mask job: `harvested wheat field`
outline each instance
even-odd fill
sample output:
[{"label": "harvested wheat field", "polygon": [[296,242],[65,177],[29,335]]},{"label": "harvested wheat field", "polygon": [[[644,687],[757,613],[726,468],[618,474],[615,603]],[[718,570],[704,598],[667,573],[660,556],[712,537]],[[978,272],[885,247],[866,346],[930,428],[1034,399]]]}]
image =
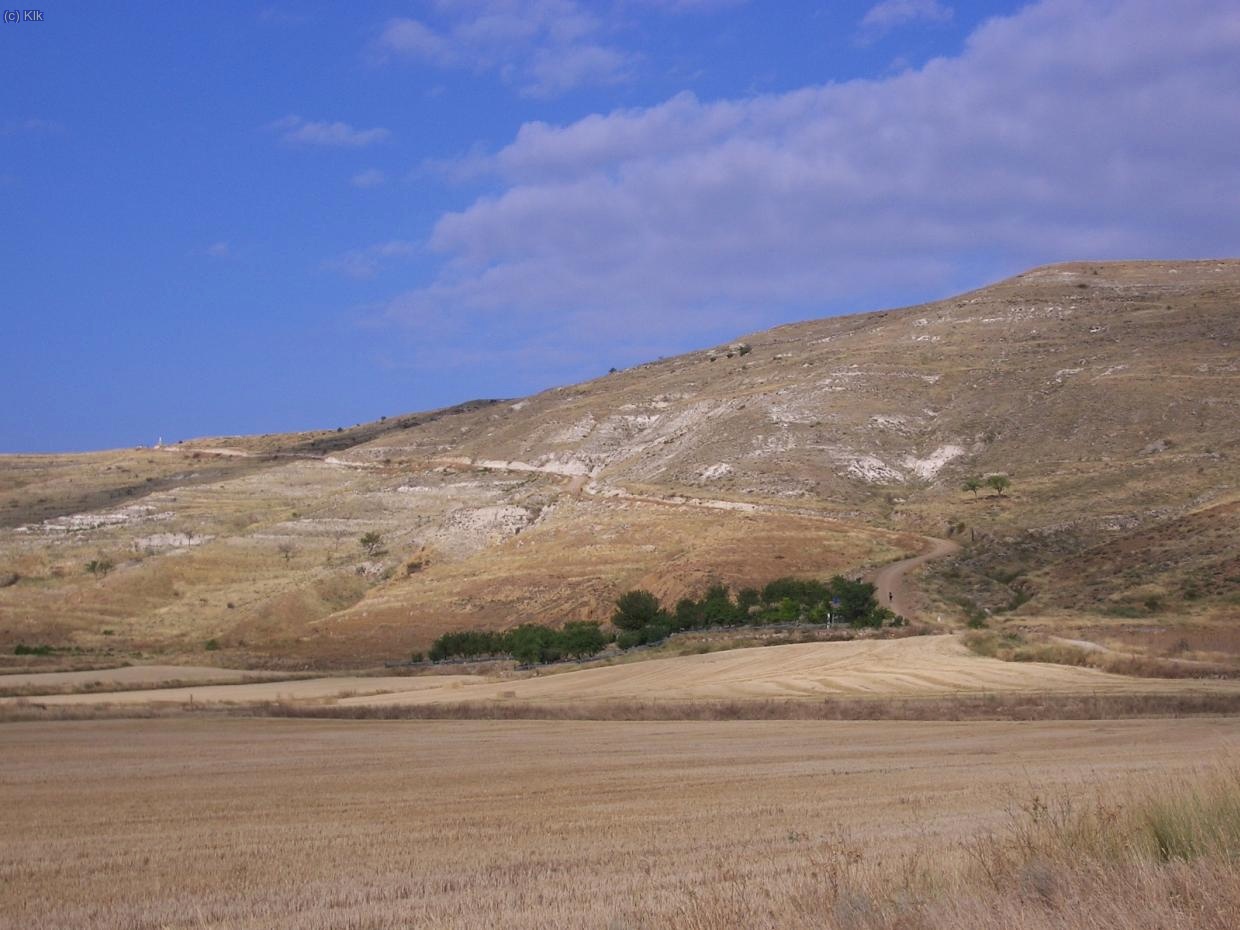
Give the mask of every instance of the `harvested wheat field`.
[{"label": "harvested wheat field", "polygon": [[991,692],[1159,692],[1190,693],[1240,690],[1239,683],[1214,681],[1174,682],[1106,674],[1095,670],[1043,663],[1006,662],[974,655],[953,636],[931,636],[889,640],[866,640],[759,647],[646,661],[515,680],[493,680],[477,676],[436,679],[437,685],[369,697],[345,698],[341,704],[405,704],[508,700],[555,703],[589,700],[658,700],[663,701],[816,698],[836,696],[912,696]]},{"label": "harvested wheat field", "polygon": [[[1211,680],[1162,680],[1110,674],[1091,669],[1044,663],[1002,661],[973,654],[954,636],[929,636],[890,640],[867,640],[754,647],[706,654],[655,659],[556,673],[505,673],[492,675],[346,676],[215,685],[206,677],[200,685],[87,693],[53,693],[66,678],[77,681],[82,673],[49,673],[36,677],[46,690],[37,703],[50,707],[85,707],[89,705],[250,704],[275,701],[351,708],[488,703],[522,703],[555,708],[592,702],[657,701],[662,704],[708,701],[772,701],[842,697],[911,698],[977,694],[1140,694],[1178,696],[1240,694],[1240,682]],[[16,704],[21,698],[0,698],[0,707]],[[163,671],[146,676],[154,681]]]},{"label": "harvested wheat field", "polygon": [[209,666],[161,665],[127,665],[116,668],[94,668],[88,671],[70,672],[20,672],[0,676],[0,694],[51,694],[81,692],[112,692],[148,689],[227,684],[245,684],[281,680],[291,677],[288,673],[247,671]]},{"label": "harvested wheat field", "polygon": [[169,682],[184,682],[207,684],[231,683],[243,680],[278,679],[286,676],[282,673],[238,670],[206,666],[152,665],[132,665],[113,668],[76,671],[29,672],[0,675],[0,687],[16,687],[58,689],[96,685],[102,687],[119,689],[126,686],[153,687]]},{"label": "harvested wheat field", "polygon": [[[371,695],[394,691],[409,692],[419,688],[439,688],[439,677],[414,678],[406,676],[337,676],[295,680],[257,681],[234,684],[218,684],[206,679],[200,685],[111,691],[104,693],[48,693],[37,697],[38,703],[45,705],[92,705],[102,703],[117,705],[221,703],[237,704],[270,701],[328,701],[346,696]],[[0,707],[18,703],[23,698],[0,698]],[[465,676],[444,676],[446,682],[467,680]],[[236,681],[243,673],[232,673],[231,680]],[[49,682],[45,686],[50,692],[55,682]]]},{"label": "harvested wheat field", "polygon": [[[0,726],[0,797],[4,842],[0,850],[0,926],[6,930],[237,928],[564,928],[893,926],[874,882],[890,874],[930,895],[935,881],[970,881],[963,842],[1005,823],[1005,809],[1031,798],[1086,797],[1101,783],[1114,801],[1134,777],[1183,786],[1187,770],[1237,745],[1235,719],[1012,724],[759,722],[689,723],[431,721],[393,722],[184,719]],[[953,896],[953,923],[904,921],[900,927],[982,925],[960,918],[965,897]],[[1039,904],[1046,926],[1068,926]],[[1161,926],[1227,926],[1204,921]],[[856,907],[871,916],[850,920]]]}]

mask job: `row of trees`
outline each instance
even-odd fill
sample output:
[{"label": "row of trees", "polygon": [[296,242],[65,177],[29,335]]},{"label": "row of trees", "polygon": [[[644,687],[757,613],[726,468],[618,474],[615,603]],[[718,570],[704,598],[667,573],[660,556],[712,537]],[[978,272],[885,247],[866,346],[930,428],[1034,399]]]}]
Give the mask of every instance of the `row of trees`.
[{"label": "row of trees", "polygon": [[615,642],[622,648],[658,642],[674,632],[716,626],[760,625],[775,623],[838,623],[858,627],[879,627],[885,622],[904,622],[876,603],[874,586],[868,582],[856,581],[837,575],[827,582],[792,578],[776,579],[761,589],[743,588],[733,596],[726,585],[713,585],[700,599],[682,598],[671,611],[665,610],[655,595],[643,590],[630,591],[619,598],[611,622],[620,631]]},{"label": "row of trees", "polygon": [[525,624],[506,631],[465,631],[442,634],[429,650],[429,657],[433,662],[455,657],[466,658],[509,656],[524,664],[545,663],[567,658],[583,658],[598,654],[611,640],[596,622],[569,622],[559,629],[536,624]]},{"label": "row of trees", "polygon": [[712,585],[700,599],[682,598],[669,612],[652,592],[641,590],[628,591],[619,598],[611,621],[617,632],[610,635],[593,622],[571,622],[558,629],[536,624],[525,624],[506,631],[471,630],[441,634],[427,654],[433,662],[451,658],[510,657],[527,664],[593,656],[613,641],[622,649],[660,642],[674,632],[711,627],[792,623],[836,623],[859,627],[878,627],[886,623],[902,625],[904,620],[876,603],[874,585],[836,575],[827,582],[781,577],[761,589],[745,588],[733,595],[725,585]]}]

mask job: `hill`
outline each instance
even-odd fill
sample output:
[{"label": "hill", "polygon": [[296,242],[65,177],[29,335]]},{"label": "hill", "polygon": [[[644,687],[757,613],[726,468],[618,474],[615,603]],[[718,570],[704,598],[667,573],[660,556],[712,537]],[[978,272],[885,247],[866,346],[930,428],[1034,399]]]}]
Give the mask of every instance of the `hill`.
[{"label": "hill", "polygon": [[[446,629],[606,617],[616,594],[639,585],[671,599],[721,581],[739,587],[787,574],[863,573],[925,547],[924,537],[952,537],[965,545],[960,556],[933,564],[923,585],[922,615],[949,624],[983,618],[1133,641],[1135,631],[1181,628],[1224,649],[1240,608],[1240,535],[1234,531],[1240,438],[1240,261],[1074,264],[1049,266],[943,302],[781,326],[716,348],[662,360],[518,400],[488,401],[318,433],[193,440],[167,447],[70,456],[5,456],[0,463],[0,650],[33,641],[99,654],[202,658],[208,641],[231,662],[325,665],[400,658]],[[1008,475],[1010,491],[961,492],[967,476]],[[357,540],[377,532],[382,551],[367,555]]]}]

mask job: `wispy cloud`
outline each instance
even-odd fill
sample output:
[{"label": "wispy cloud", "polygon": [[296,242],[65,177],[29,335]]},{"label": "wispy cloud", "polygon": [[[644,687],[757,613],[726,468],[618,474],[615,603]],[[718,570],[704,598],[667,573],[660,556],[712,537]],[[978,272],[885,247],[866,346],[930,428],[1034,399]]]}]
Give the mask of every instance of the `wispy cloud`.
[{"label": "wispy cloud", "polygon": [[595,115],[564,126],[530,122],[488,162],[500,189],[438,220],[427,245],[444,260],[436,280],[391,301],[389,316],[427,326],[449,319],[480,329],[511,328],[509,345],[588,346],[606,338],[613,359],[632,346],[666,346],[849,306],[862,310],[899,294],[951,287],[964,275],[1001,274],[1053,259],[1229,254],[1240,239],[1240,109],[1227,105],[1240,96],[1240,19],[1231,0],[1185,0],[1174,7],[1154,0],[1119,0],[1102,5],[1046,0],[977,28],[960,55],[879,80],[807,87],[787,93],[705,102],[685,93],[656,106]]},{"label": "wispy cloud", "polygon": [[420,61],[441,68],[453,68],[496,74],[528,97],[551,97],[581,86],[616,83],[627,79],[635,57],[608,40],[609,24],[575,0],[470,0],[455,4],[440,4],[447,14],[437,26],[410,17],[388,20],[371,48],[379,61],[402,58]]},{"label": "wispy cloud", "polygon": [[402,240],[392,240],[364,248],[351,250],[324,262],[323,268],[357,279],[368,279],[374,277],[384,264],[393,260],[410,257],[418,253],[419,247],[415,243]]},{"label": "wispy cloud", "polygon": [[860,22],[856,38],[863,44],[875,41],[894,29],[914,23],[942,24],[951,21],[954,15],[954,8],[938,0],[883,0],[869,9]]},{"label": "wispy cloud", "polygon": [[210,258],[221,259],[231,258],[232,252],[228,241],[218,241],[208,246],[204,251],[203,254]]},{"label": "wispy cloud", "polygon": [[384,141],[392,135],[387,128],[357,129],[345,122],[310,121],[295,115],[288,115],[269,124],[264,128],[279,133],[285,143],[317,146],[361,148]]},{"label": "wispy cloud", "polygon": [[383,185],[387,182],[387,177],[385,173],[377,169],[368,169],[353,175],[350,179],[350,184],[355,187],[361,189],[372,189]]}]

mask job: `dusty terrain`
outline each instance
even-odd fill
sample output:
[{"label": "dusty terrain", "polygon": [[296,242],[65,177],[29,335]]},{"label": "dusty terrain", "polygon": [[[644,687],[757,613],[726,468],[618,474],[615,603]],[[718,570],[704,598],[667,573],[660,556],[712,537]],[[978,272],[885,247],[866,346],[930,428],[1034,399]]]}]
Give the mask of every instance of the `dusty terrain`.
[{"label": "dusty terrain", "polygon": [[1079,795],[1103,780],[1113,798],[1133,776],[1155,777],[1166,784],[1235,743],[1235,720],[1176,720],[1099,723],[945,724],[780,722],[699,724],[204,720],[21,724],[0,726],[0,803],[5,841],[0,847],[0,926],[8,930],[106,930],[399,928],[757,926],[716,916],[738,906],[795,919],[796,893],[824,898],[841,882],[882,861],[916,870],[932,860],[938,868],[962,858],[959,843],[982,829],[1000,826],[1013,801],[1053,796],[1062,788]]},{"label": "dusty terrain", "polygon": [[[909,308],[799,323],[518,400],[487,402],[311,433],[206,439],[82,456],[0,456],[0,653],[22,644],[57,648],[59,660],[215,662],[253,667],[346,667],[399,659],[451,628],[606,618],[615,595],[637,585],[672,599],[721,581],[737,587],[785,575],[869,574],[948,538],[963,550],[918,572],[899,593],[909,614],[1065,631],[1106,642],[1208,640],[1235,659],[1240,636],[1226,637],[1240,612],[1240,536],[1234,529],[1240,489],[1240,261],[1058,264],[947,300]],[[961,492],[965,477],[994,473],[1012,478],[1006,494]],[[383,537],[374,553],[357,544],[370,531]]]}]

